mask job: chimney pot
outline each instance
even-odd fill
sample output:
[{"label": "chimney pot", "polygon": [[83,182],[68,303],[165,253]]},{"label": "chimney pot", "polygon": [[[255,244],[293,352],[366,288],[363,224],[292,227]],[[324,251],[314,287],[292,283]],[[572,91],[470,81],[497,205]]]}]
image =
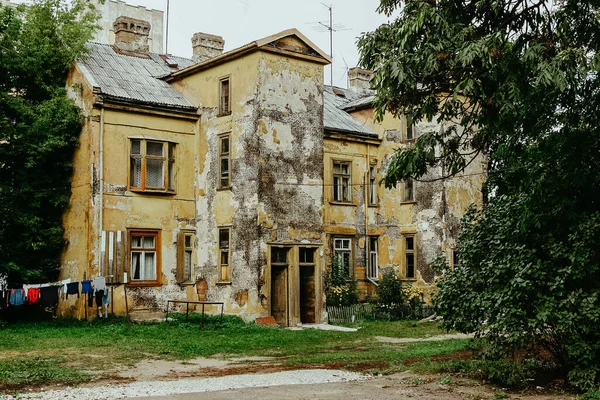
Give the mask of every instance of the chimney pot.
[{"label": "chimney pot", "polygon": [[199,32],[194,34],[192,38],[193,56],[193,60],[196,64],[218,56],[223,53],[224,45],[225,42],[221,36],[220,36]]},{"label": "chimney pot", "polygon": [[358,67],[355,67],[348,70],[348,75],[350,83],[350,88],[360,90],[371,89],[371,86],[370,82],[373,74],[373,71]]},{"label": "chimney pot", "polygon": [[121,50],[142,53],[149,53],[149,48],[148,39],[151,27],[149,22],[124,16],[119,16],[113,24],[115,36],[115,46]]}]

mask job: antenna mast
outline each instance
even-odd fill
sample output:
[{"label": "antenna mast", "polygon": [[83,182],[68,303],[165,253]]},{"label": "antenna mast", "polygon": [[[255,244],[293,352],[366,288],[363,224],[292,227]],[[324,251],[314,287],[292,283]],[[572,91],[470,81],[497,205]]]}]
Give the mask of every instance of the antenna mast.
[{"label": "antenna mast", "polygon": [[166,5],[166,24],[165,37],[166,35],[165,44],[165,54],[169,54],[168,51],[168,45],[169,25],[169,6],[170,0],[167,0]]},{"label": "antenna mast", "polygon": [[330,83],[333,87],[333,32],[344,30],[349,30],[345,26],[338,24],[333,25],[333,16],[332,5],[328,5],[323,3],[321,4],[329,10],[329,22],[323,22],[319,21],[317,27],[316,25],[315,30],[322,32],[329,31],[330,47],[330,56],[332,61],[330,65]]}]

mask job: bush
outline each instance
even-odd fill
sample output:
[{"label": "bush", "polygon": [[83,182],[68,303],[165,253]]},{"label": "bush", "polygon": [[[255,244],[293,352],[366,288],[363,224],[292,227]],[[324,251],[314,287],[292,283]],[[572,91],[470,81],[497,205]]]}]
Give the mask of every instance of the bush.
[{"label": "bush", "polygon": [[411,284],[407,284],[398,279],[393,270],[385,272],[377,288],[376,311],[384,318],[389,320],[408,319],[421,318],[422,294],[422,290]]},{"label": "bush", "polygon": [[327,298],[327,306],[347,306],[359,303],[359,293],[356,280],[353,276],[349,277],[345,274],[339,266],[338,261],[334,258],[325,275],[325,291]]}]

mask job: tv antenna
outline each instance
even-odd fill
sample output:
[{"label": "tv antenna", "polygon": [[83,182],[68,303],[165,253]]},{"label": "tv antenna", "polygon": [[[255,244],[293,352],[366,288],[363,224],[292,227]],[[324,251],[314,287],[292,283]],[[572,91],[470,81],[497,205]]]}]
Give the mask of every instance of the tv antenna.
[{"label": "tv antenna", "polygon": [[328,5],[324,3],[320,3],[328,9],[329,13],[329,21],[320,21],[315,24],[319,24],[315,26],[314,25],[314,29],[321,32],[329,31],[330,41],[330,55],[331,59],[330,70],[330,85],[333,86],[333,32],[336,32],[344,30],[351,30],[340,24],[333,24],[333,9],[332,5]]}]

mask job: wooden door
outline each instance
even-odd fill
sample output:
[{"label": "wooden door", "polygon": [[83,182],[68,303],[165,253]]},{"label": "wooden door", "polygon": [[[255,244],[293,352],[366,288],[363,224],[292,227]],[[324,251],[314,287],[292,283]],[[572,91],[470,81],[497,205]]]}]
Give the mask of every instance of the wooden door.
[{"label": "wooden door", "polygon": [[288,303],[288,270],[287,266],[272,266],[271,271],[272,271],[271,284],[271,314],[279,325],[288,326],[289,322]]},{"label": "wooden door", "polygon": [[304,323],[315,323],[316,319],[315,310],[316,303],[315,280],[315,266],[300,266],[300,300],[301,322]]}]

